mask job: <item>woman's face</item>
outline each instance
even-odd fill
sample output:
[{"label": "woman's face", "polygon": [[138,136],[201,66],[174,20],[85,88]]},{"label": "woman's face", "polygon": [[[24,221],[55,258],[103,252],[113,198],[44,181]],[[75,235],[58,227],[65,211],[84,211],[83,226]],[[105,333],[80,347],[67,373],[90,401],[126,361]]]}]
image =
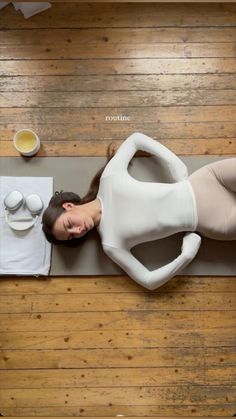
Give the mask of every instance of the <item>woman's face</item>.
[{"label": "woman's face", "polygon": [[53,227],[53,233],[54,237],[58,240],[69,240],[75,238],[79,238],[83,236],[90,230],[94,227],[94,222],[92,218],[82,206],[76,205],[72,203],[65,203],[62,205],[65,211],[59,216],[55,223]]}]

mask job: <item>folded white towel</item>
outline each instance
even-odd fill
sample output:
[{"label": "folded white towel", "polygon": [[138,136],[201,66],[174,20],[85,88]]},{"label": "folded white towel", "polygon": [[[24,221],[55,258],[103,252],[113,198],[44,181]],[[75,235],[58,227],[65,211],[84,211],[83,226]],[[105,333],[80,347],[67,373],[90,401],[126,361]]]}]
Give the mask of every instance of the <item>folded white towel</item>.
[{"label": "folded white towel", "polygon": [[27,19],[32,16],[45,10],[46,10],[51,7],[51,3],[47,2],[0,2],[0,9],[4,8],[4,7],[10,3],[12,3],[17,11],[18,10],[20,9],[26,19]]},{"label": "folded white towel", "polygon": [[1,2],[0,5],[0,10],[6,6],[8,4],[12,2]]},{"label": "folded white towel", "polygon": [[32,16],[45,10],[46,10],[51,7],[51,4],[48,2],[13,2],[13,4],[16,10],[18,10],[20,9],[26,19],[27,19]]},{"label": "folded white towel", "polygon": [[[53,177],[20,177],[0,176],[0,275],[48,275],[50,267],[51,253],[51,244],[47,242],[43,233],[41,224],[42,214],[40,214],[36,223],[32,228],[22,231],[17,231],[10,228],[5,219],[4,197],[13,190],[19,190],[25,197],[33,193],[38,194],[46,207],[53,193]],[[31,215],[27,209],[21,207],[13,216]]]}]

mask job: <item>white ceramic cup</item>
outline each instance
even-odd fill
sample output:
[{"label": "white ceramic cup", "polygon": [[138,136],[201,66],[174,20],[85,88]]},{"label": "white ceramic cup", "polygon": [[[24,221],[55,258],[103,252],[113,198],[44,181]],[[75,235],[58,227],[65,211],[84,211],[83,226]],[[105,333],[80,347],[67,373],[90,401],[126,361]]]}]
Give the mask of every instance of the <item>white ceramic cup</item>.
[{"label": "white ceramic cup", "polygon": [[39,150],[40,146],[40,140],[36,133],[33,131],[29,129],[23,129],[16,132],[13,139],[14,146],[18,152],[24,156],[32,156],[36,154]]}]

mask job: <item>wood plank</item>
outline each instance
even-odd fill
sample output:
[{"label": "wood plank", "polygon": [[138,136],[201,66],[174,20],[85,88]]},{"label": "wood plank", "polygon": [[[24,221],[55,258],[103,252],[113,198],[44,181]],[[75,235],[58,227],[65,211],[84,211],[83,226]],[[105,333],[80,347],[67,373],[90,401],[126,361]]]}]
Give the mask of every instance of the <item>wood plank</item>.
[{"label": "wood plank", "polygon": [[[87,45],[78,45],[72,46],[68,44],[64,46],[60,44],[52,46],[53,40],[50,39],[50,43],[43,45],[25,45],[23,44],[15,46],[0,46],[0,53],[1,59],[13,60],[20,59],[26,59],[30,60],[39,59],[43,60],[48,59],[100,59],[107,58],[111,59],[144,58],[184,58],[188,57],[193,58],[205,57],[209,58],[220,57],[226,57],[230,58],[235,56],[235,43],[212,43],[208,44],[204,43],[180,44],[181,43],[163,44],[153,44],[141,43],[137,46],[128,44],[120,45],[118,49],[116,44],[108,43],[97,45],[96,43]],[[59,38],[54,42],[61,42]]]},{"label": "wood plank", "polygon": [[[102,143],[111,141],[120,142],[127,138],[132,132],[143,132],[142,128],[142,124],[135,124],[127,122],[112,122],[100,123],[94,132],[94,125],[88,123],[85,125],[78,122],[78,124],[50,124],[46,125],[34,122],[34,129],[37,133],[42,141],[47,140],[58,141],[58,146],[60,146],[60,142],[67,141],[73,141],[79,139],[81,142],[86,141],[94,141],[96,137],[98,142]],[[171,140],[175,141],[181,138],[182,140],[191,138],[191,140],[204,138],[207,141],[212,138],[217,139],[224,138],[233,139],[235,136],[235,129],[236,123],[223,121],[219,123],[181,123],[159,124],[151,123],[147,125],[145,130],[151,137],[160,141],[167,140]],[[15,132],[16,131],[25,127],[25,125],[16,122],[15,124],[0,125],[0,133],[2,140],[11,142]],[[108,130],[108,125],[110,129]]]},{"label": "wood plank", "polygon": [[[168,123],[187,123],[206,122],[210,123],[217,122],[234,122],[236,114],[236,105],[221,105],[216,106],[168,106],[168,110],[163,107],[156,106],[141,108],[129,108],[129,118],[132,118],[132,121],[138,123],[142,115],[143,123],[157,123],[161,124]],[[104,109],[98,108],[49,108],[45,107],[41,108],[0,108],[1,123],[4,124],[22,123],[33,124],[43,120],[45,124],[54,123],[68,124],[68,121],[74,121],[79,118],[80,124],[87,124],[89,120],[93,120],[97,124],[104,123]],[[114,118],[123,115],[127,112],[127,108],[117,108],[111,107],[106,109],[107,114]]]},{"label": "wood plank", "polygon": [[[15,75],[16,76],[0,76],[0,91],[28,92],[43,91],[69,92],[84,91],[99,91],[103,92],[108,91],[153,91],[158,90],[165,91],[178,90],[176,91],[187,90],[189,91],[194,90],[228,90],[236,90],[236,79],[234,74],[223,74],[162,74],[128,75],[124,74],[114,75],[113,74],[107,75],[100,74],[96,75],[71,75],[67,76],[59,75],[49,76],[45,75],[36,77]],[[176,110],[181,111],[181,107],[176,106]],[[161,108],[157,105],[157,109]],[[87,109],[88,113],[91,110]],[[204,119],[204,112],[202,116]]]},{"label": "wood plank", "polygon": [[236,62],[234,58],[202,58],[182,59],[145,59],[93,59],[79,60],[80,59],[71,60],[0,60],[0,76],[35,75],[91,75],[108,74],[148,74],[152,73],[159,74],[187,74],[191,73],[195,74],[218,73],[236,73]]},{"label": "wood plank", "polygon": [[39,350],[6,350],[0,352],[1,370],[18,369],[57,369],[98,368],[128,368],[126,367],[135,368],[180,367],[184,366],[193,368],[213,366],[221,366],[230,367],[235,365],[236,357],[235,347],[226,347],[225,346],[212,348],[208,347],[206,352],[205,347],[195,347],[193,348],[175,347],[137,348],[131,348],[89,349],[91,348],[73,350],[69,349],[65,350],[44,350],[43,348]]},{"label": "wood plank", "polygon": [[[129,27],[109,28],[104,27],[100,28],[92,28],[88,27],[82,28],[64,28],[60,29],[56,28],[44,29],[39,28],[30,30],[30,37],[25,29],[0,30],[0,47],[6,46],[10,47],[15,46],[22,46],[23,43],[26,48],[31,45],[35,47],[45,45],[53,49],[56,47],[55,43],[59,38],[61,47],[72,48],[82,46],[85,42],[88,47],[98,45],[103,45],[105,49],[108,44],[113,44],[121,46],[124,44],[127,46],[144,44],[152,45],[164,43],[170,46],[174,44],[194,44],[192,47],[205,43],[205,46],[217,44],[221,45],[230,43],[235,44],[236,34],[236,28],[233,26],[203,27],[177,27],[159,28],[158,26],[152,27],[133,27]],[[30,59],[34,56],[30,54]],[[34,17],[38,19],[39,15]]]},{"label": "wood plank", "polygon": [[138,419],[142,418],[149,419],[156,417],[160,418],[160,415],[163,415],[163,419],[169,419],[169,416],[175,414],[176,416],[171,418],[173,419],[177,416],[183,416],[190,415],[190,417],[194,417],[197,415],[204,416],[207,410],[208,415],[215,416],[217,417],[211,419],[215,419],[220,416],[226,417],[227,416],[232,417],[232,416],[236,409],[236,403],[210,404],[202,404],[196,403],[189,406],[183,403],[182,405],[173,404],[171,405],[167,403],[160,405],[156,404],[151,406],[147,405],[137,406],[131,404],[128,406],[118,406],[108,402],[106,405],[98,406],[68,406],[66,403],[64,406],[42,407],[18,407],[2,408],[1,411],[4,416],[10,415],[19,418],[23,416],[26,417],[29,415],[44,417],[52,417],[59,416],[60,418],[69,416],[78,417],[100,419],[110,419],[122,414],[128,419],[129,415],[132,415],[132,419],[136,418]]},{"label": "wood plank", "polygon": [[113,348],[135,348],[178,347],[205,347],[206,351],[208,347],[216,347],[221,346],[234,348],[236,345],[235,330],[235,326],[224,328],[215,328],[187,330],[161,329],[147,329],[129,330],[127,324],[124,330],[108,330],[99,331],[95,330],[67,331],[52,331],[48,332],[44,331],[22,332],[0,332],[0,346],[2,350],[20,349],[25,350],[36,349],[40,350],[55,349],[73,349],[98,348],[102,349]]},{"label": "wood plank", "polygon": [[[96,312],[92,313],[85,313],[81,312],[75,313],[48,313],[16,314],[2,314],[0,318],[0,328],[2,332],[36,331],[58,331],[69,332],[83,330],[111,330],[115,328],[117,330],[127,329],[127,324],[130,330],[145,329],[172,329],[187,330],[220,328],[224,328],[226,323],[228,328],[235,327],[236,317],[236,311],[209,311],[205,310],[200,312],[194,311],[172,311],[160,311],[157,316],[156,312],[149,311],[145,312],[134,311],[130,312],[102,312],[98,315]],[[214,318],[214,325],[212,323]]]},{"label": "wood plank", "polygon": [[203,293],[208,292],[218,293],[229,292],[235,293],[236,287],[236,282],[234,277],[222,276],[217,277],[207,276],[177,276],[157,290],[151,291],[145,290],[136,283],[130,280],[126,275],[122,276],[99,276],[61,277],[50,277],[38,279],[26,277],[18,278],[14,276],[6,277],[1,278],[0,296],[31,294],[55,294],[67,293],[71,294],[110,293],[118,293],[122,292],[127,294],[131,292],[142,293],[146,299],[146,295],[153,295],[167,293],[175,294],[191,292]]},{"label": "wood plank", "polygon": [[[140,416],[130,416],[126,416],[126,419],[150,419],[154,417],[152,416],[142,416],[138,415]],[[98,416],[94,416],[93,414],[93,418],[96,419],[112,419],[115,417],[113,416],[102,416],[104,417]],[[66,419],[68,417],[66,416],[60,416],[57,418],[54,415],[54,419]],[[166,416],[163,418],[163,417],[159,419],[176,419],[175,418],[175,417]],[[32,419],[36,416],[25,416],[24,414],[24,418],[27,419]],[[20,416],[16,416],[12,417],[12,416],[10,417],[16,419],[20,419],[22,417]],[[83,417],[84,419],[88,419],[92,417],[84,416],[83,414]],[[51,417],[49,416],[44,416],[44,419],[48,419]],[[74,418],[79,418],[82,416],[77,416],[73,415]],[[212,417],[212,419],[218,419],[218,417]],[[116,416],[125,416],[123,415],[119,414]],[[190,417],[187,417],[185,416],[186,419],[190,419]],[[6,416],[4,414],[5,418],[11,418]],[[83,408],[80,413],[84,411]],[[224,417],[227,419],[227,417],[225,415]],[[230,415],[228,418],[231,418]],[[23,410],[22,408],[21,411]]]},{"label": "wood plank", "polygon": [[225,366],[217,367],[186,367],[134,368],[112,368],[78,369],[68,370],[62,369],[54,370],[1,370],[0,389],[37,389],[44,388],[51,389],[56,388],[111,387],[131,387],[142,386],[146,387],[150,386],[195,385],[223,385],[236,385],[236,366],[225,367]]},{"label": "wood plank", "polygon": [[[180,123],[184,124],[197,123],[209,123],[214,126],[213,122],[219,123],[234,122],[236,118],[236,105],[221,105],[217,106],[175,106],[166,108],[164,107],[158,107],[128,108],[129,120],[132,120],[132,123],[139,123],[141,117],[143,124],[150,123],[163,124]],[[9,108],[0,108],[0,115],[2,127],[6,128],[8,124],[35,124],[39,123],[43,120],[45,125],[50,124],[68,124],[68,121],[78,121],[82,124],[88,124],[88,120],[96,124],[100,124],[104,123],[106,116],[103,108],[50,108],[44,107],[38,108]],[[111,107],[106,109],[106,114],[110,117],[116,118],[127,114],[127,108],[115,108]],[[115,126],[114,121],[108,121],[112,127]]]},{"label": "wood plank", "polygon": [[185,58],[187,57],[194,58],[208,57],[206,58],[224,57],[229,58],[235,56],[235,44],[224,43],[214,44],[201,44],[185,45],[173,44],[164,46],[156,44],[151,46],[143,43],[136,47],[127,45],[121,46],[117,50],[113,44],[102,46],[94,45],[84,46],[72,48],[64,47],[34,47],[32,54],[32,46],[27,47],[23,46],[19,47],[4,48],[0,48],[0,54],[2,59],[58,59],[92,59],[112,58],[116,59],[119,58],[123,59],[130,58]]},{"label": "wood plank", "polygon": [[52,8],[47,10],[31,19],[24,21],[22,15],[10,7],[5,8],[1,17],[2,21],[1,25],[3,29],[32,28],[64,28],[66,23],[66,28],[76,28],[91,27],[95,28],[112,27],[127,27],[131,26],[130,16],[132,16],[132,27],[165,27],[169,26],[186,27],[231,26],[235,26],[236,21],[235,10],[236,5],[233,3],[216,3],[213,8],[212,3],[176,3],[172,4],[164,3],[138,3],[134,5],[131,3],[72,3],[68,4],[54,3]]},{"label": "wood plank", "polygon": [[[164,106],[202,106],[235,105],[235,90],[206,90],[200,90],[169,91],[167,96],[166,91],[138,91],[132,93],[128,91],[114,93],[109,91],[103,92],[12,92],[2,92],[0,93],[2,107],[26,107],[37,108],[42,107],[53,108],[78,107],[95,108],[104,107],[109,109],[113,107],[117,108],[121,107],[126,108],[126,115],[129,116],[129,108]],[[104,111],[104,121],[107,110],[106,108]],[[125,119],[122,123],[126,122]]]},{"label": "wood plank", "polygon": [[[72,154],[74,148],[88,144],[87,150],[89,155],[89,146],[97,146],[97,151],[94,155],[98,154],[99,150],[106,148],[112,142],[115,149],[121,144],[121,142],[134,132],[143,132],[155,139],[164,144],[169,144],[169,148],[173,151],[177,149],[181,150],[181,146],[185,143],[191,149],[192,146],[201,145],[201,140],[204,139],[206,149],[208,145],[215,144],[215,148],[223,142],[223,146],[227,144],[226,154],[231,149],[234,154],[236,150],[235,137],[236,123],[227,122],[215,123],[188,123],[190,124],[183,123],[159,124],[155,128],[155,124],[149,124],[149,129],[142,130],[142,125],[125,123],[113,123],[109,123],[100,124],[94,133],[94,127],[90,124],[85,125],[81,124],[51,124],[47,125],[34,123],[32,127],[42,141],[42,147],[48,145],[53,147],[54,142],[58,143],[58,147],[63,147],[64,144],[71,148]],[[2,140],[2,146],[9,141],[8,148],[13,147],[12,140],[16,131],[25,127],[25,124],[17,124],[9,124],[4,127],[0,125],[0,133]],[[215,154],[221,154],[220,150]],[[188,154],[186,149],[184,154]],[[175,153],[180,154],[180,150]],[[110,126],[109,132],[107,125]],[[203,154],[197,152],[194,154]]]},{"label": "wood plank", "polygon": [[201,311],[206,309],[210,311],[228,311],[235,310],[236,304],[236,285],[235,292],[209,293],[184,292],[179,294],[159,292],[159,294],[133,293],[110,293],[108,300],[105,294],[92,293],[88,295],[80,294],[72,294],[42,295],[32,295],[10,296],[6,299],[1,299],[0,310],[0,314],[35,313],[41,312],[48,313],[75,313],[79,311],[88,312],[99,312],[110,311],[115,312],[128,311],[156,311],[157,313],[164,310],[173,311],[183,310],[190,311]]},{"label": "wood plank", "polygon": [[47,389],[24,389],[24,391],[17,389],[12,390],[4,389],[0,391],[0,400],[2,400],[2,408],[7,407],[34,407],[32,406],[45,407],[62,406],[66,404],[70,406],[87,406],[106,405],[110,403],[121,406],[130,405],[130,399],[133,405],[142,406],[146,405],[145,400],[148,400],[150,405],[163,404],[167,403],[181,405],[183,401],[191,406],[197,403],[203,403],[207,399],[210,404],[224,403],[226,398],[229,403],[235,403],[236,393],[236,386],[197,386],[183,386],[171,388],[171,392],[168,387],[141,387],[95,388],[87,388],[57,389],[50,391]]},{"label": "wood plank", "polygon": [[[152,416],[135,416],[130,417],[126,416],[126,419],[150,419],[154,417]],[[107,417],[96,416],[96,418],[93,414],[93,418],[96,419],[112,419],[115,417],[113,416],[105,416]],[[54,415],[54,419],[66,419],[67,417],[60,416],[57,418]],[[32,419],[36,416],[24,416],[25,419]],[[165,416],[165,419],[175,419],[175,417]],[[84,419],[88,419],[91,417],[86,416],[83,416]],[[20,415],[19,417],[14,416],[14,419],[20,419]],[[49,419],[50,417],[51,416],[45,417],[44,415],[44,419]],[[82,416],[77,416],[73,415],[73,417],[78,418]],[[212,417],[212,419],[219,419],[216,417]],[[185,417],[186,419],[190,419],[191,418]],[[122,415],[116,415],[119,416],[124,416]],[[6,418],[8,417],[4,415]],[[162,419],[164,419],[163,417]],[[12,419],[12,416],[11,417]]]},{"label": "wood plank", "polygon": [[[50,139],[53,141],[58,141],[58,146],[60,146],[60,142],[67,141],[67,142],[79,139],[80,142],[87,141],[94,141],[97,136],[97,142],[105,143],[103,142],[121,142],[134,132],[143,132],[142,128],[142,124],[135,124],[127,122],[110,122],[100,123],[94,132],[94,125],[88,123],[85,125],[79,122],[76,124],[53,124],[33,123],[34,128],[42,142]],[[204,138],[206,142],[210,139],[214,138],[216,140],[221,138],[234,140],[236,129],[236,122],[222,122],[218,123],[206,123],[165,123],[161,124],[149,123],[146,127],[145,131],[150,133],[148,135],[161,142],[167,140],[173,140],[173,142],[181,138],[182,140],[191,138],[191,140]],[[0,125],[0,135],[3,141],[7,141],[11,142],[16,131],[24,128],[25,124],[16,123],[14,124]],[[109,124],[109,133],[108,131]]]},{"label": "wood plank", "polygon": [[[184,140],[180,139],[161,141],[161,143],[173,151],[176,155],[215,155],[230,156],[235,155],[235,144],[236,138],[224,139],[226,138],[214,139],[194,139],[189,138]],[[100,156],[106,156],[108,145],[113,142],[115,147],[118,147],[122,141],[104,141],[99,142],[96,140],[84,141],[62,141],[58,142],[53,140],[49,141],[43,141],[41,148],[37,155],[38,157],[49,156],[89,156],[93,157]],[[0,156],[19,156],[12,143],[13,142],[1,140]],[[12,139],[14,134],[12,131]],[[145,134],[150,135],[148,132]]]},{"label": "wood plank", "polygon": [[[135,416],[130,417],[126,416],[126,419],[150,419],[154,417],[152,416]],[[107,417],[96,416],[96,418],[93,414],[93,418],[96,419],[112,419],[115,417],[113,416],[105,416]],[[25,419],[32,419],[36,416],[24,416]],[[165,419],[175,419],[175,417],[165,416]],[[58,419],[65,419],[68,417],[59,416]],[[91,417],[86,416],[83,416],[84,419],[88,419]],[[79,418],[82,416],[77,416],[73,415],[74,418]],[[14,419],[20,419],[20,417],[14,416]],[[49,417],[44,417],[44,419],[48,419],[51,417],[47,416]],[[219,419],[216,417],[212,417],[212,419]],[[186,419],[190,419],[190,417],[186,417]],[[8,417],[4,415],[6,419]],[[122,415],[117,415],[120,416],[124,416]],[[57,419],[55,416],[54,419]],[[11,418],[13,418],[12,415]],[[163,417],[162,419],[164,419]]]}]

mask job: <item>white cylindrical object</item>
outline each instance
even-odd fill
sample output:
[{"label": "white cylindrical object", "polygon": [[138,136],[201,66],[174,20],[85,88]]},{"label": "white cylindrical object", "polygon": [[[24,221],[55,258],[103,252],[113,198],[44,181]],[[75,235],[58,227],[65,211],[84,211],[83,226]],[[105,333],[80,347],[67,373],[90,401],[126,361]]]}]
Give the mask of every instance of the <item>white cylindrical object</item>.
[{"label": "white cylindrical object", "polygon": [[11,222],[25,222],[31,221],[35,220],[31,217],[10,217],[9,220]]},{"label": "white cylindrical object", "polygon": [[37,216],[33,218],[32,217],[30,221],[23,221],[19,219],[13,221],[12,219],[11,221],[11,215],[10,215],[8,210],[5,210],[5,219],[10,228],[14,230],[22,231],[27,230],[35,225],[39,218],[38,216]]},{"label": "white cylindrical object", "polygon": [[36,154],[39,150],[40,146],[40,140],[36,133],[33,131],[29,129],[23,129],[18,131],[17,131],[14,136],[13,141],[15,147],[18,152],[24,156],[32,156]]}]

